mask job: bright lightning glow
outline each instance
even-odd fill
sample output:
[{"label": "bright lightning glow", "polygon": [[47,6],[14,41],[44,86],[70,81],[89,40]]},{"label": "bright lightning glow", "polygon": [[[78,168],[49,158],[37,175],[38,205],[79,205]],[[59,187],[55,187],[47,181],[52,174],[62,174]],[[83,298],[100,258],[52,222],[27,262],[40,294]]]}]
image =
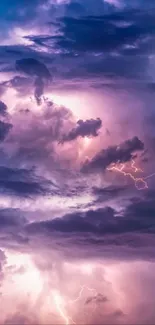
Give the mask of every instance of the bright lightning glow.
[{"label": "bright lightning glow", "polygon": [[[14,267],[15,272],[11,274],[11,277],[15,287],[16,291],[18,294],[22,293],[32,293],[32,287],[33,289],[33,293],[34,299],[41,292],[43,285],[43,284],[39,271],[35,266],[31,258],[28,254],[16,253],[15,252],[11,253],[7,251],[5,253],[7,257],[7,263],[6,267],[9,268]],[[21,271],[23,267],[23,272],[16,272],[21,269]]]},{"label": "bright lightning glow", "polygon": [[[61,324],[65,325],[80,324],[89,324],[88,320],[95,316],[100,309],[102,300],[100,302],[100,294],[102,299],[103,287],[101,277],[91,286],[90,282],[85,282],[85,278],[89,279],[88,273],[84,274],[81,266],[92,270],[91,276],[93,275],[96,269],[96,265],[91,262],[89,264],[81,263],[74,265],[65,262],[65,271],[72,272],[69,274],[78,274],[78,276],[84,276],[83,280],[84,285],[80,285],[76,282],[69,276],[72,279],[64,292],[65,288],[61,286],[63,293],[59,287],[55,287],[55,273],[51,277],[51,271],[49,274],[51,283],[48,277],[38,269],[32,257],[24,253],[17,254],[9,250],[5,252],[7,259],[5,267],[5,278],[3,281],[1,291],[2,291],[1,304],[1,323],[5,323],[8,316],[8,310],[11,315],[14,315],[22,302],[23,306],[28,306],[30,309],[30,317],[36,317],[40,324]],[[119,306],[121,308],[122,301],[119,302],[119,296],[117,292],[119,288],[114,293],[118,296],[117,301],[114,294],[114,306]],[[103,312],[107,312],[109,309],[109,303],[107,303]],[[108,289],[104,281],[104,292]],[[107,276],[109,276],[109,270],[107,265]],[[101,293],[98,293],[98,288],[100,288]],[[104,267],[99,264],[98,268]],[[79,272],[76,272],[78,267]],[[113,289],[111,293],[113,296]]]},{"label": "bright lightning glow", "polygon": [[84,143],[84,147],[87,148],[90,144],[92,139],[88,137],[86,137],[83,139]]},{"label": "bright lightning glow", "polygon": [[65,322],[65,325],[69,325],[69,319],[71,319],[67,316],[65,311],[63,310],[65,309],[64,306],[64,301],[61,295],[57,293],[56,292],[53,296],[54,301],[58,312],[59,314]]},{"label": "bright lightning glow", "polygon": [[134,170],[134,172],[143,172],[143,170],[142,169],[135,166],[135,161],[133,159],[131,163],[131,168],[135,169]]},{"label": "bright lightning glow", "polygon": [[[121,166],[120,167],[116,165],[115,165],[106,169],[109,171],[115,171],[120,173],[126,177],[128,176],[129,177],[134,181],[135,185],[135,187],[139,190],[143,190],[148,188],[148,184],[147,183],[144,179],[145,178],[135,177],[132,173],[128,172],[125,172],[124,169],[126,167],[125,164],[121,164]],[[133,160],[132,159],[131,168],[134,169],[134,172],[142,172],[142,170],[141,169],[136,167],[135,165],[135,161]],[[141,183],[141,187],[140,185]]]}]

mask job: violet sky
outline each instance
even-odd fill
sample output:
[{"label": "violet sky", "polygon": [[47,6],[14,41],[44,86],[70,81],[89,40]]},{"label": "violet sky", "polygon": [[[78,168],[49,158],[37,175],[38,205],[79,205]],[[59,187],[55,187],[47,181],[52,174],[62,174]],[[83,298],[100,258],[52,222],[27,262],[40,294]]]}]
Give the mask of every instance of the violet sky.
[{"label": "violet sky", "polygon": [[155,0],[0,0],[0,280],[0,324],[62,324],[66,325],[79,324],[155,324],[154,292],[155,270],[155,92]]}]

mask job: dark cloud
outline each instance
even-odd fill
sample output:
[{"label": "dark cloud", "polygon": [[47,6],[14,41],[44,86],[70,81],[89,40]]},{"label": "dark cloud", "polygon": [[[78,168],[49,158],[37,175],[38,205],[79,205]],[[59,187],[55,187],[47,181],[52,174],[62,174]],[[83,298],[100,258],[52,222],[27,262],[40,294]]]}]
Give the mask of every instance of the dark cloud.
[{"label": "dark cloud", "polygon": [[[109,185],[111,186],[103,187],[93,187],[92,189],[92,193],[96,196],[95,203],[101,203],[110,200],[116,199],[116,198],[121,196],[121,197],[126,194],[128,195],[128,187],[126,186],[119,186]],[[94,202],[93,203],[94,205]]]},{"label": "dark cloud", "polygon": [[92,190],[95,195],[100,196],[100,195],[103,196],[109,195],[111,197],[115,196],[121,193],[126,189],[124,186],[116,186],[118,187],[111,185],[110,186],[104,187],[103,188],[97,187],[93,187]]},{"label": "dark cloud", "polygon": [[[155,49],[153,44],[155,35],[154,10],[146,10],[143,8],[134,8],[133,4],[130,6],[123,6],[116,10],[114,6],[103,1],[99,1],[97,6],[92,2],[71,1],[65,5],[65,9],[63,17],[56,25],[58,30],[54,36],[48,31],[47,35],[26,36],[35,45],[41,46],[49,51],[55,48],[56,53],[54,63],[48,60],[48,64],[55,68],[55,74],[67,79],[81,77],[81,79],[91,77],[92,75],[98,77],[102,75],[111,77],[118,76],[130,78],[146,78],[147,71],[149,64],[149,55],[153,54]],[[53,32],[53,23],[51,29]]]},{"label": "dark cloud", "polygon": [[0,121],[0,141],[3,141],[7,136],[11,128],[12,128],[12,124],[6,122]]},{"label": "dark cloud", "polygon": [[92,254],[93,248],[97,255],[98,254],[116,257],[115,253],[117,252],[119,258],[125,254],[127,258],[131,255],[134,259],[135,254],[144,257],[155,256],[152,247],[154,242],[155,224],[155,205],[153,197],[155,191],[151,191],[142,198],[133,199],[126,208],[122,209],[119,213],[110,207],[102,208],[94,210],[89,210],[86,212],[79,212],[63,216],[63,217],[51,220],[33,223],[26,225],[26,232],[31,236],[36,238],[43,234],[52,241],[53,245],[56,244],[57,250],[60,244],[61,248],[63,240],[64,249],[69,249],[69,245],[73,245],[79,254],[82,248],[84,256],[90,251]]},{"label": "dark cloud", "polygon": [[18,229],[20,227],[24,226],[25,222],[26,224],[26,219],[22,216],[18,210],[19,209],[11,209],[7,208],[9,209],[1,209],[0,212],[0,224],[1,230],[7,228],[13,228],[11,227]]},{"label": "dark cloud", "polygon": [[36,176],[33,170],[22,169],[16,168],[10,168],[2,166],[0,166],[0,193],[3,194],[7,193],[11,195],[26,196],[44,195],[48,193],[52,193],[49,187],[53,184],[52,183],[43,178]]},{"label": "dark cloud", "polygon": [[[92,233],[100,235],[115,234],[121,234],[139,231],[146,233],[154,232],[155,222],[153,219],[155,212],[155,207],[154,202],[150,200],[146,200],[144,203],[141,199],[139,202],[131,204],[125,209],[124,214],[119,215],[116,211],[109,207],[97,209],[98,210],[89,210],[84,213],[80,212],[74,214],[66,215],[62,218],[57,218],[52,220],[32,224],[27,228],[35,231],[39,230],[43,231],[45,230],[50,233],[51,232],[74,233],[78,234],[87,233]],[[147,214],[148,216],[146,220]]]},{"label": "dark cloud", "polygon": [[124,163],[131,160],[131,159],[136,156],[133,154],[137,151],[142,151],[144,148],[144,144],[138,137],[134,137],[131,139],[127,140],[123,142],[118,146],[111,146],[106,149],[104,149],[94,156],[91,161],[86,161],[84,165],[83,166],[82,171],[86,172],[93,171],[103,171],[110,165],[114,163]]},{"label": "dark cloud", "polygon": [[18,181],[1,181],[0,188],[0,192],[3,193],[9,193],[10,195],[12,194],[20,196],[26,196],[37,195],[42,194],[43,195],[48,192],[48,189],[43,187],[43,185],[36,182],[31,181],[29,182],[20,181],[16,180]]},{"label": "dark cloud", "polygon": [[62,142],[70,141],[74,140],[79,137],[90,137],[90,136],[94,137],[98,136],[98,131],[101,127],[102,126],[102,122],[100,118],[96,118],[98,119],[90,119],[85,121],[81,120],[77,121],[77,126],[71,130],[68,134],[63,136]]},{"label": "dark cloud", "polygon": [[78,0],[73,0],[66,3],[65,8],[65,15],[68,16],[73,17],[77,17],[82,16],[95,14],[93,15],[99,15],[107,13],[109,10],[113,10],[114,8],[114,6],[106,1],[98,0],[97,7],[93,0],[84,0],[86,1]]},{"label": "dark cloud", "polygon": [[123,49],[124,46],[135,45],[135,49],[143,46],[143,41],[144,43],[146,37],[154,37],[155,29],[154,19],[153,17],[154,15],[152,11],[147,11],[132,9],[130,10],[115,11],[108,14],[94,16],[76,17],[77,18],[69,17],[65,17],[62,22],[61,32],[61,36],[57,36],[57,45],[62,49],[69,50],[67,51],[85,52],[89,51],[94,52],[100,52],[120,50]]},{"label": "dark cloud", "polygon": [[103,303],[108,302],[108,298],[107,297],[102,295],[103,294],[97,294],[97,295],[92,297],[88,297],[86,301],[85,300],[85,304],[95,303],[94,302],[97,304],[99,304]]},{"label": "dark cloud", "polygon": [[[11,208],[7,207],[9,208],[1,208],[0,211],[0,240],[2,247],[5,247],[12,248],[15,246],[22,247],[22,246],[26,248],[29,241],[28,236],[25,236],[23,232],[25,226],[27,222],[28,222],[24,212],[17,208]],[[3,264],[5,261],[4,259]]]},{"label": "dark cloud", "polygon": [[136,218],[140,221],[140,225],[142,225],[149,228],[148,230],[151,231],[150,227],[154,232],[155,228],[155,218],[154,220],[155,212],[155,203],[153,199],[155,192],[154,190],[149,190],[146,195],[145,199],[139,198],[141,199],[133,200],[131,203],[126,209],[125,212],[125,217],[132,217],[133,219]]},{"label": "dark cloud", "polygon": [[16,63],[16,67],[17,71],[20,71],[25,73],[33,77],[35,76],[36,78],[34,84],[35,91],[34,94],[35,97],[38,105],[42,104],[41,103],[41,96],[43,95],[44,87],[45,80],[51,79],[51,75],[45,64],[40,62],[37,60],[33,58],[28,58],[26,59],[17,60]]},{"label": "dark cloud", "polygon": [[35,89],[35,97],[38,105],[42,104],[41,103],[41,96],[43,95],[44,91],[44,83],[42,79],[41,78],[37,78],[35,81],[35,85],[34,83]]},{"label": "dark cloud", "polygon": [[113,217],[115,213],[115,211],[111,208],[110,207],[103,209],[99,209],[96,211],[91,210],[85,213],[85,214],[78,212],[80,213],[71,214],[67,215],[62,218],[58,218],[40,223],[32,224],[28,226],[28,229],[34,231],[39,231],[45,229],[50,232],[59,231],[57,232],[70,233],[77,233],[98,232],[102,232],[101,227],[101,222],[105,223],[104,225],[110,221],[110,222],[114,220]]},{"label": "dark cloud", "polygon": [[7,105],[1,101],[0,102],[0,115],[5,116],[6,116],[7,112]]},{"label": "dark cloud", "polygon": [[27,58],[25,59],[17,60],[16,63],[16,67],[17,71],[20,71],[27,74],[31,76],[36,76],[38,77],[47,79],[51,77],[50,73],[45,65],[46,64],[44,64],[40,62],[36,59],[32,58]]},{"label": "dark cloud", "polygon": [[[122,53],[115,55],[108,53],[105,55],[96,56],[92,55],[85,55],[87,58],[84,63],[79,57],[78,69],[74,68],[68,72],[68,78],[75,74],[80,77],[93,77],[93,76],[97,78],[101,77],[105,78],[106,77],[110,78],[111,80],[115,80],[115,87],[120,87],[116,80],[113,78],[127,78],[127,80],[134,78],[140,80],[145,78],[148,66],[148,56],[142,56],[140,57],[135,55],[135,57],[130,55],[123,55]],[[78,58],[77,61],[78,63]]]}]

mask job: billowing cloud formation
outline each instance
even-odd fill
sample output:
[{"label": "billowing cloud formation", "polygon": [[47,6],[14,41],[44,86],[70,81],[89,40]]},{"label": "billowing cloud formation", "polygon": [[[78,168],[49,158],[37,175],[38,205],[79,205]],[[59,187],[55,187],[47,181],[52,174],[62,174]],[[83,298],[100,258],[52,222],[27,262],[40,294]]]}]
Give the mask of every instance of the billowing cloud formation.
[{"label": "billowing cloud formation", "polygon": [[68,134],[63,136],[62,142],[70,141],[74,140],[79,137],[90,137],[90,136],[94,137],[98,136],[98,131],[101,127],[102,126],[102,122],[100,118],[96,118],[98,119],[92,119],[84,121],[82,120],[77,121],[77,126],[71,130]]},{"label": "billowing cloud formation", "polygon": [[[30,110],[26,107],[24,110],[24,106],[21,101],[20,109],[15,112],[12,116],[12,120],[13,126],[10,136],[8,136],[4,151],[9,150],[11,144],[12,150],[10,154],[10,158],[14,164],[15,160],[18,164],[18,166],[27,166],[31,167],[35,166],[47,168],[54,169],[67,160],[71,157],[68,151],[63,150],[63,158],[61,154],[61,149],[58,143],[62,137],[62,135],[66,133],[68,129],[72,128],[75,124],[74,117],[71,111],[65,107],[57,105],[52,102],[47,100],[42,107],[42,110],[34,112],[30,103]],[[72,154],[72,155],[76,155],[77,146]]]},{"label": "billowing cloud formation", "polygon": [[118,146],[113,146],[109,147],[106,149],[104,149],[93,157],[92,160],[86,162],[83,167],[83,171],[94,171],[105,170],[110,164],[117,163],[124,163],[131,160],[134,156],[134,152],[138,151],[142,151],[144,148],[144,143],[136,136],[131,139],[127,140],[123,142]]},{"label": "billowing cloud formation", "polygon": [[35,93],[34,94],[38,105],[42,104],[41,103],[41,96],[43,95],[44,89],[44,80],[47,80],[51,78],[51,75],[45,64],[44,64],[33,58],[28,58],[26,59],[17,60],[16,63],[16,67],[17,71],[24,72],[24,73],[33,77],[35,76],[36,77],[34,85],[35,89]]}]

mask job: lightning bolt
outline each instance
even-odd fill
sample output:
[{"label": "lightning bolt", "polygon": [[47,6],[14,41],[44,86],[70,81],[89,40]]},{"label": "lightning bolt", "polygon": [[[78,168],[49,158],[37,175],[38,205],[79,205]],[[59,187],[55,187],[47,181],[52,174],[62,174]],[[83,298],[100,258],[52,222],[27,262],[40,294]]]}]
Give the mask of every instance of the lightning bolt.
[{"label": "lightning bolt", "polygon": [[[78,302],[82,297],[82,294],[84,290],[85,289],[91,292],[92,293],[94,293],[94,295],[97,295],[97,290],[93,288],[90,288],[85,285],[83,285],[83,287],[82,285],[78,295],[76,299],[70,301],[71,304]],[[94,303],[94,307],[92,312],[94,312],[96,308],[96,306]]]},{"label": "lightning bolt", "polygon": [[155,173],[153,173],[149,175],[144,178],[145,179],[151,178],[151,177],[155,176]]},{"label": "lightning bolt", "polygon": [[134,172],[143,172],[143,170],[142,169],[135,166],[135,162],[133,159],[131,162],[131,168],[135,169],[134,170]]},{"label": "lightning bolt", "polygon": [[[57,292],[53,294],[53,298],[57,311],[60,316],[64,321],[65,325],[67,325],[76,324],[74,320],[69,316],[67,314],[65,306],[65,305],[69,304],[65,301],[67,300],[64,301],[63,297],[58,293]],[[85,285],[83,285],[80,290],[76,299],[72,300],[69,301],[70,305],[71,304],[78,302],[82,297],[82,296],[84,289],[85,289],[92,292],[92,293],[97,294],[97,293],[96,289],[90,288]]]},{"label": "lightning bolt", "polygon": [[[65,323],[65,325],[76,324],[71,318],[72,317],[67,316],[67,314],[64,309],[65,309],[64,307],[64,303],[63,299],[61,295],[57,293],[56,292],[53,296],[54,301],[56,306],[56,308],[59,314],[64,321]],[[71,324],[70,322],[71,320]]]},{"label": "lightning bolt", "polygon": [[84,285],[83,286],[82,285],[78,295],[76,299],[70,301],[70,303],[74,303],[81,299],[83,291],[85,290],[83,289],[87,289],[89,291],[94,292],[94,294],[98,294],[97,293],[96,289],[87,287],[88,286]]},{"label": "lightning bolt", "polygon": [[[148,176],[144,178],[142,177],[136,177],[130,172],[125,172],[124,170],[126,166],[124,165],[126,164],[121,164],[120,167],[116,165],[115,165],[106,169],[109,171],[115,171],[120,173],[126,177],[130,177],[134,182],[135,186],[137,189],[138,190],[143,190],[148,188],[148,185],[146,181],[144,180],[147,178],[151,177],[151,175]],[[135,166],[135,162],[136,161],[132,160],[131,165],[131,167],[135,173],[138,172],[143,172],[143,170]],[[140,185],[141,183],[141,187]]]}]

